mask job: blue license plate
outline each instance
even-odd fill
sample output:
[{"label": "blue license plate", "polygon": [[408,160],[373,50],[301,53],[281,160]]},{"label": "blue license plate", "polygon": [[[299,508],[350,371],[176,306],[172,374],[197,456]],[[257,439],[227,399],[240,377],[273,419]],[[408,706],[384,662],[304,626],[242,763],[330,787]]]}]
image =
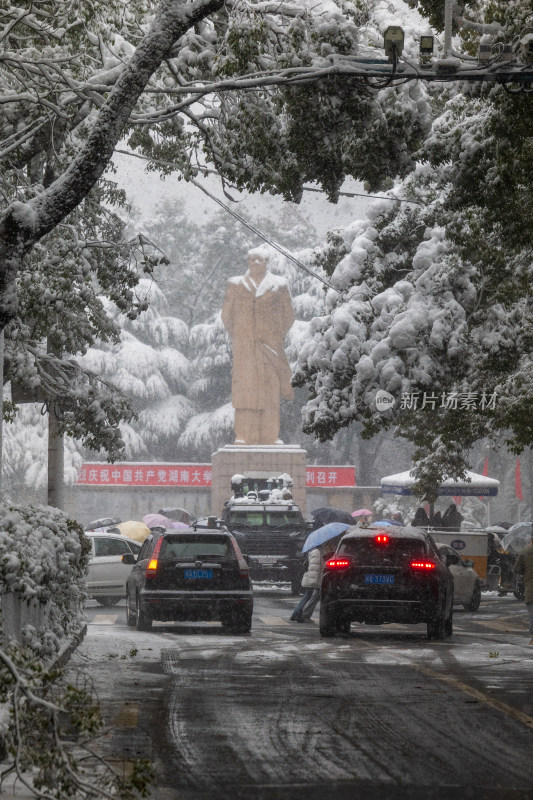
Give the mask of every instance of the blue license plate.
[{"label": "blue license plate", "polygon": [[369,584],[388,585],[394,584],[395,580],[395,575],[375,574],[366,574],[365,577],[365,584]]},{"label": "blue license plate", "polygon": [[213,579],[213,569],[184,569],[184,579]]}]

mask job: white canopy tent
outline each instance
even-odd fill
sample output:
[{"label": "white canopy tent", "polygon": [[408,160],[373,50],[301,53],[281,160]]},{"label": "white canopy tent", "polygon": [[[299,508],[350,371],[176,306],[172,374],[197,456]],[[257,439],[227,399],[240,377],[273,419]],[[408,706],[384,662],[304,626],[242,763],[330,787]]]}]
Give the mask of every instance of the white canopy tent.
[{"label": "white canopy tent", "polygon": [[[468,496],[491,497],[497,495],[500,484],[498,480],[467,470],[467,480],[446,479],[442,484],[437,487],[436,493],[440,496]],[[381,490],[383,494],[412,495],[412,487],[416,481],[412,473],[409,471],[387,476],[381,479]]]}]

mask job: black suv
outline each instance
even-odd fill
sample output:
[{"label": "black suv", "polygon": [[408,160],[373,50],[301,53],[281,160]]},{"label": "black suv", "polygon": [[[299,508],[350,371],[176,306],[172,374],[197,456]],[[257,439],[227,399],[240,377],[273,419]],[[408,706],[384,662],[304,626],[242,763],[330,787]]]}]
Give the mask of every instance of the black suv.
[{"label": "black suv", "polygon": [[248,566],[233,536],[228,531],[198,531],[193,528],[169,531],[153,529],[143,544],[137,557],[122,556],[125,563],[134,564],[126,583],[126,604],[127,624],[143,631],[150,630],[153,620],[168,621],[200,621],[221,620],[222,626],[236,633],[249,632],[252,624],[253,596]]},{"label": "black suv", "polygon": [[371,625],[386,623],[427,623],[428,638],[442,639],[452,634],[453,594],[453,576],[441,558],[431,536],[414,527],[396,528],[391,527],[384,529],[351,529],[341,540],[333,557],[326,562],[322,581],[320,615],[320,632],[323,637],[334,636],[337,631],[349,631],[350,621],[363,622]]},{"label": "black suv", "polygon": [[302,553],[302,547],[310,531],[311,523],[306,522],[298,506],[291,500],[271,500],[267,491],[265,500],[247,497],[229,500],[223,511],[222,521],[226,528],[234,534],[248,562],[252,579],[290,582],[292,594],[298,594],[301,586],[301,580],[306,564],[306,558]]}]

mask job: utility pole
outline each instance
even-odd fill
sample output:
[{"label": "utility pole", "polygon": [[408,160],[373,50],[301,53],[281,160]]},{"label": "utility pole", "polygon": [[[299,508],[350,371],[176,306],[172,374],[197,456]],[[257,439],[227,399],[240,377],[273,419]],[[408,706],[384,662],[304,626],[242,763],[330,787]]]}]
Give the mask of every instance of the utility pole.
[{"label": "utility pole", "polygon": [[[49,397],[47,401],[48,411],[48,456],[47,499],[48,505],[64,510],[64,435],[59,431],[60,409],[60,397]],[[60,357],[61,353],[58,349],[50,345],[48,340],[48,352]]]},{"label": "utility pole", "polygon": [[452,35],[453,9],[455,0],[445,0],[444,32],[444,59],[448,58],[451,54]]},{"label": "utility pole", "polygon": [[64,510],[64,436],[59,431],[59,421],[54,398],[50,398],[48,402],[48,470],[47,499],[48,505]]}]

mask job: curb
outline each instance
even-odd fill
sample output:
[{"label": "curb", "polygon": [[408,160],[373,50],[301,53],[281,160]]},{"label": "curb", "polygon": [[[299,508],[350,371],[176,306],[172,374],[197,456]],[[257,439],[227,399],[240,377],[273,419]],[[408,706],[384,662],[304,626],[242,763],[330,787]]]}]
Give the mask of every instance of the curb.
[{"label": "curb", "polygon": [[65,645],[64,649],[60,651],[50,664],[50,669],[58,668],[62,668],[67,664],[77,647],[81,644],[87,633],[87,624],[85,623],[81,630]]}]

